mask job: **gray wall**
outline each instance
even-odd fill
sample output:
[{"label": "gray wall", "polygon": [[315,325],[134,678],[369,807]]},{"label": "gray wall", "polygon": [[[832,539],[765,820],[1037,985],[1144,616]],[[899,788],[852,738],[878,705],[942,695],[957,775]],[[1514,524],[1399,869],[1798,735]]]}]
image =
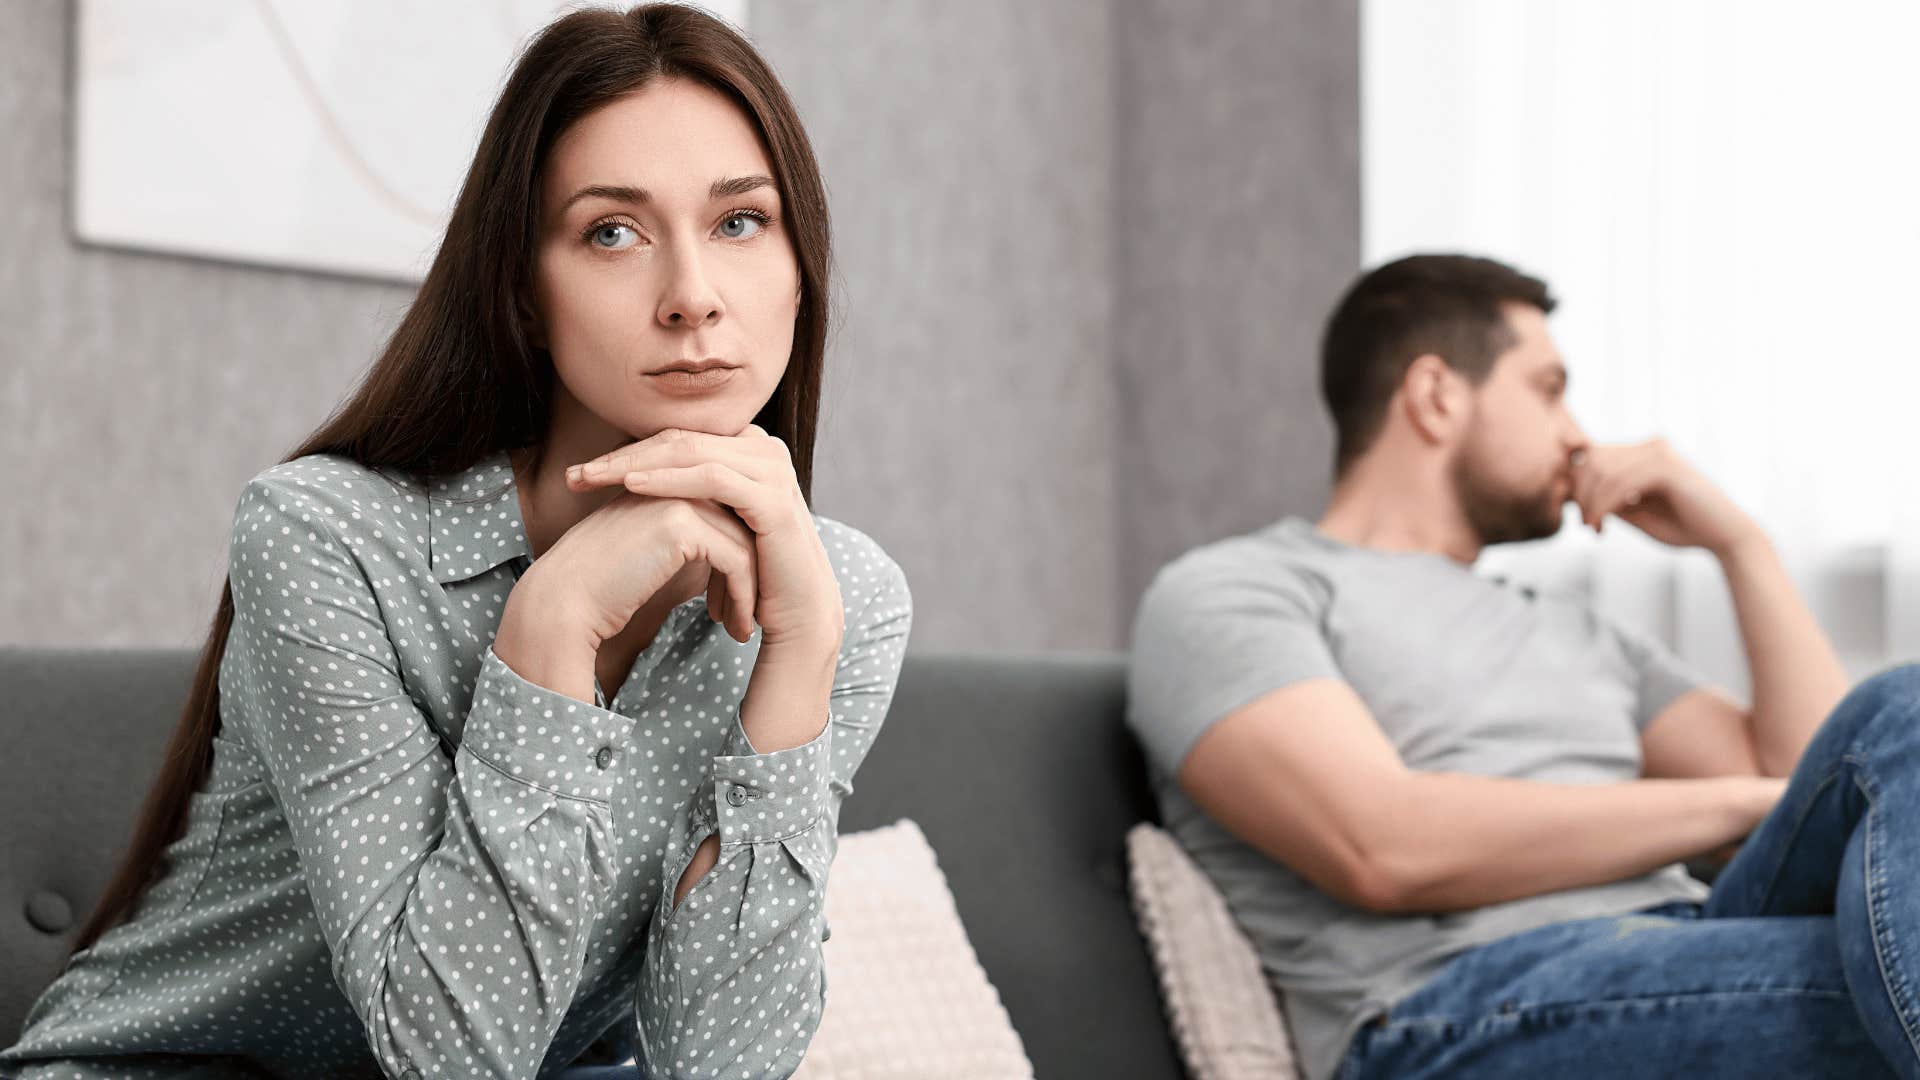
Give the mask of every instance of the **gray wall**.
[{"label": "gray wall", "polygon": [[319,423],[352,383],[411,300],[412,288],[259,267],[82,246],[72,239],[70,220],[73,15],[69,5],[55,0],[7,0],[0,49],[0,201],[8,227],[0,249],[0,459],[17,465],[0,470],[0,544],[9,561],[0,578],[0,641],[21,643],[178,644],[203,639],[225,572],[226,536],[239,492],[249,476],[278,460]]},{"label": "gray wall", "polygon": [[1278,0],[1197,5],[1179,0],[1129,0],[1117,34],[1119,127],[1116,461],[1119,467],[1119,592],[1128,610],[1157,567],[1195,544],[1257,527],[1284,513],[1318,514],[1330,488],[1332,437],[1318,397],[1316,355],[1320,324],[1359,266],[1358,2]]},{"label": "gray wall", "polygon": [[[1103,647],[1121,644],[1138,589],[1155,566],[1185,547],[1293,511],[1314,512],[1323,496],[1327,439],[1311,389],[1313,329],[1358,258],[1357,5],[1249,0],[1177,6],[1168,0],[756,3],[753,33],[800,103],[829,183],[835,213],[840,311],[832,344],[816,496],[818,509],[869,531],[904,564],[915,586],[917,647]],[[224,574],[225,533],[240,486],[314,428],[366,367],[412,297],[409,287],[77,245],[69,234],[72,11],[57,0],[10,3],[0,55],[0,200],[12,217],[0,258],[0,454],[25,466],[0,472],[0,540],[13,565],[0,579],[0,643],[176,644],[200,639]]]},{"label": "gray wall", "polygon": [[803,4],[775,1],[753,6],[753,32],[801,107],[831,193],[843,300],[841,329],[834,343],[816,500],[822,511],[868,529],[904,565],[915,594],[915,644],[1047,647],[1108,644],[1118,622],[1112,450],[1113,382],[1113,9],[1101,1],[956,3],[933,0]]}]

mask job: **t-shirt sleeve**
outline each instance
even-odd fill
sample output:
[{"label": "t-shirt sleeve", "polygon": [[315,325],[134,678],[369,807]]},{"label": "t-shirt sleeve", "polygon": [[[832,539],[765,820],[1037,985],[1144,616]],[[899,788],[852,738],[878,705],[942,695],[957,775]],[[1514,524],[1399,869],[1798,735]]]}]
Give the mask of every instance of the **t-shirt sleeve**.
[{"label": "t-shirt sleeve", "polygon": [[1128,677],[1127,721],[1154,764],[1174,775],[1194,743],[1208,727],[1242,706],[1275,689],[1313,678],[1341,676],[1323,629],[1327,590],[1321,581],[1309,573],[1281,566],[1243,564],[1218,552],[1199,552],[1176,561],[1157,574],[1144,594],[1132,628]]},{"label": "t-shirt sleeve", "polygon": [[1637,731],[1644,731],[1656,716],[1682,694],[1708,683],[1708,679],[1656,637],[1620,623],[1610,621],[1608,625],[1620,647],[1636,685],[1636,699],[1633,719]]}]

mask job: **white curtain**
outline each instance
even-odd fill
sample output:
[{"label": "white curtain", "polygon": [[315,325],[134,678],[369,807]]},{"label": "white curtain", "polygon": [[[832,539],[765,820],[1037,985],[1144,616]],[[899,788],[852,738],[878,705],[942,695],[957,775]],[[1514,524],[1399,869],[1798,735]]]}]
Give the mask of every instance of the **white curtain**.
[{"label": "white curtain", "polygon": [[[1545,277],[1563,302],[1551,325],[1570,366],[1573,411],[1596,441],[1631,441],[1662,434],[1766,527],[1855,677],[1920,654],[1920,518],[1912,437],[1920,414],[1920,112],[1920,3],[1852,0],[1817,5],[1706,0],[1368,0],[1363,7],[1363,249],[1368,266],[1414,251],[1462,251],[1493,256]],[[1555,540],[1489,552],[1486,571],[1586,590],[1602,611],[1662,635],[1687,658],[1739,694],[1749,687],[1729,599],[1710,556],[1670,551],[1616,521],[1598,539],[1573,517]]]}]

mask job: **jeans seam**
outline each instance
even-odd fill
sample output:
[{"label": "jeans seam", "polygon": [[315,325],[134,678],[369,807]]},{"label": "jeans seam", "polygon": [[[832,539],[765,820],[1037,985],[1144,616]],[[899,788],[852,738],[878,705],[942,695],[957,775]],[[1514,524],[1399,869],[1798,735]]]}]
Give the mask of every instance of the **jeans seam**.
[{"label": "jeans seam", "polygon": [[1898,974],[1899,944],[1892,940],[1891,931],[1876,914],[1884,908],[1886,879],[1874,857],[1876,832],[1874,820],[1877,801],[1871,779],[1856,772],[1855,784],[1869,804],[1862,817],[1862,822],[1867,831],[1865,841],[1864,868],[1869,927],[1881,980],[1910,1049],[1920,1057],[1920,1034],[1915,1031],[1912,995],[1906,983]]}]

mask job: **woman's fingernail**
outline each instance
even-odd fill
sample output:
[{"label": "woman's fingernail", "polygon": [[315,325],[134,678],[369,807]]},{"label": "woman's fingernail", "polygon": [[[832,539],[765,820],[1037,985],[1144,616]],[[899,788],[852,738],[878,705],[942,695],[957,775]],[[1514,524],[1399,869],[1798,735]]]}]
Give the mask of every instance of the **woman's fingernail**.
[{"label": "woman's fingernail", "polygon": [[597,477],[606,471],[608,465],[604,462],[597,461],[588,463],[583,467],[585,475],[589,477]]},{"label": "woman's fingernail", "polygon": [[581,467],[578,465],[568,467],[566,474],[569,480],[578,480],[581,475]]}]

